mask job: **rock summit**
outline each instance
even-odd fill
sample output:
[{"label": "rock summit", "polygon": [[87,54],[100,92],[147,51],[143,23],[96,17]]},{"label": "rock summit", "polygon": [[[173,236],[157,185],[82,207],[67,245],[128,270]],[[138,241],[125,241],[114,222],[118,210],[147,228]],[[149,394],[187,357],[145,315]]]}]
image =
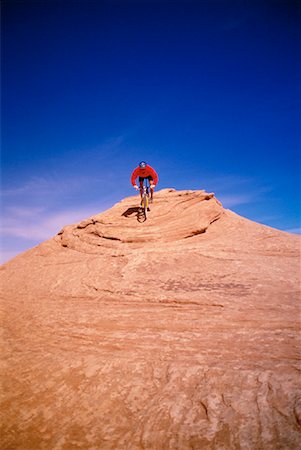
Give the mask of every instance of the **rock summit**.
[{"label": "rock summit", "polygon": [[91,449],[116,450],[261,449],[268,450],[300,448],[301,408],[300,381],[300,237],[253,222],[225,209],[211,192],[164,190],[156,192],[148,219],[141,222],[138,196],[126,198],[107,211],[76,224],[64,227],[56,236],[10,261],[1,268],[3,341],[2,400],[2,450],[58,450]]}]

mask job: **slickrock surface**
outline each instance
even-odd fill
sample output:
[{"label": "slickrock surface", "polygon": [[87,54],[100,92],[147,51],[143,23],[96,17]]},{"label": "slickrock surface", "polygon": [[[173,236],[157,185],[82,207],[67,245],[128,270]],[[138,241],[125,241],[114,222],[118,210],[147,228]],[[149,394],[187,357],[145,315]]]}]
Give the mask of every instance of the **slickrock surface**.
[{"label": "slickrock surface", "polygon": [[269,450],[301,448],[300,341],[300,237],[257,224],[224,209],[214,196],[203,191],[177,191],[166,189],[157,192],[147,222],[139,222],[137,215],[138,196],[127,198],[105,212],[75,225],[67,226],[54,238],[19,256],[2,267],[1,274],[4,331],[3,340],[2,450],[33,450],[116,449],[120,450],[257,449]]}]

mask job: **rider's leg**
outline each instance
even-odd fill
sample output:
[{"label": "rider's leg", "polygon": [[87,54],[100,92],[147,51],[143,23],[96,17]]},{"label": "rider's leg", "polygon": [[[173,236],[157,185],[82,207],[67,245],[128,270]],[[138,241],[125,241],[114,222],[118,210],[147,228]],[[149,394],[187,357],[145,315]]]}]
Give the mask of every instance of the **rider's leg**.
[{"label": "rider's leg", "polygon": [[140,177],[139,178],[140,194],[140,195],[142,199],[143,191],[143,186],[144,178]]},{"label": "rider's leg", "polygon": [[150,195],[151,193],[150,198],[152,202],[153,199],[153,194],[154,188],[151,186],[154,184],[153,179],[150,179]]}]

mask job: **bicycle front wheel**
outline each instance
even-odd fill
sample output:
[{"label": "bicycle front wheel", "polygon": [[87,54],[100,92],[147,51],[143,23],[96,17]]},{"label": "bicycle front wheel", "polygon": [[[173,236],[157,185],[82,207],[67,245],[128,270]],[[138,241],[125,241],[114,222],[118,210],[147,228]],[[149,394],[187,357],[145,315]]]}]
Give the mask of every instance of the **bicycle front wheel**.
[{"label": "bicycle front wheel", "polygon": [[147,196],[146,195],[142,197],[142,201],[141,204],[145,218],[146,220],[147,216],[147,213],[149,204],[149,200]]}]

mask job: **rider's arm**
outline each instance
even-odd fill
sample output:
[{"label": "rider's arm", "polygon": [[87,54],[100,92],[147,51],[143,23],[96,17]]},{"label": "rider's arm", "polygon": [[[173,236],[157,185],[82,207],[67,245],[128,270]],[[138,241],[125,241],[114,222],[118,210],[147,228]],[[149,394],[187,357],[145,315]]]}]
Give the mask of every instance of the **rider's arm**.
[{"label": "rider's arm", "polygon": [[152,175],[154,185],[157,185],[158,181],[158,175],[156,171],[151,167],[149,167],[151,173],[151,177]]},{"label": "rider's arm", "polygon": [[131,179],[131,183],[134,187],[136,184],[136,177],[137,179],[139,169],[137,168],[132,172]]}]

